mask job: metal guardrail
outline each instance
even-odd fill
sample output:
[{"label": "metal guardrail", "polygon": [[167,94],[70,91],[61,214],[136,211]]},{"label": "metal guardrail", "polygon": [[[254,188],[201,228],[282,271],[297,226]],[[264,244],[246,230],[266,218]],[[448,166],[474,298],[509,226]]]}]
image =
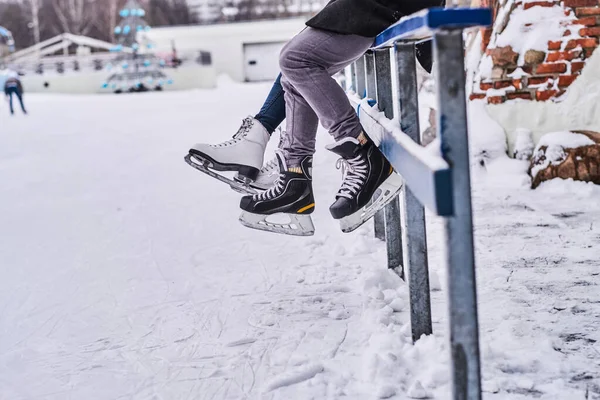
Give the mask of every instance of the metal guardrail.
[{"label": "metal guardrail", "polygon": [[[395,269],[402,277],[407,273],[409,281],[412,334],[414,340],[432,333],[425,213],[424,205],[432,212],[445,218],[446,264],[448,271],[448,292],[453,400],[481,400],[480,362],[473,237],[464,65],[463,28],[491,25],[491,11],[487,9],[454,8],[450,9],[434,8],[403,18],[378,36],[371,51],[352,65],[347,79],[354,94],[350,94],[350,100],[355,104],[365,131],[376,143],[404,180],[402,196],[402,219],[399,201],[390,203],[375,221],[375,236],[387,239],[388,266]],[[437,84],[440,150],[435,154],[421,147],[418,111],[418,94],[416,74],[415,42],[433,39],[435,76]],[[374,103],[368,99],[376,100],[377,109],[370,107]],[[393,125],[398,119],[399,126]]]},{"label": "metal guardrail", "polygon": [[[122,54],[118,54],[107,52],[98,52],[84,55],[55,55],[43,57],[37,59],[31,58],[9,62],[8,66],[24,75],[29,74],[35,74],[42,75],[46,73],[57,73],[61,74],[66,73],[84,71],[105,71],[109,65],[118,67],[124,62],[132,60],[133,56],[127,53]],[[162,58],[152,53],[142,54],[136,56],[142,61],[147,59],[161,68],[172,68],[181,66],[196,65],[212,65],[212,54],[209,52],[199,50],[194,52],[186,52],[178,56],[177,65],[171,60],[167,58]]]}]

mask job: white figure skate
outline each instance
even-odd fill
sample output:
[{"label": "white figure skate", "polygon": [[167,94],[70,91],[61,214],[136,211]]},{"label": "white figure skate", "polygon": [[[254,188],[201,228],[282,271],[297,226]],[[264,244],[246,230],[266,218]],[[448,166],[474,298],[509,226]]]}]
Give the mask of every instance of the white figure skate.
[{"label": "white figure skate", "polygon": [[[238,131],[231,140],[215,145],[201,143],[193,146],[185,158],[187,163],[198,170],[229,185],[238,192],[249,194],[254,194],[258,191],[249,185],[257,179],[263,165],[265,149],[270,137],[265,128],[250,115],[243,122]],[[215,171],[237,171],[238,175],[235,180]]]}]

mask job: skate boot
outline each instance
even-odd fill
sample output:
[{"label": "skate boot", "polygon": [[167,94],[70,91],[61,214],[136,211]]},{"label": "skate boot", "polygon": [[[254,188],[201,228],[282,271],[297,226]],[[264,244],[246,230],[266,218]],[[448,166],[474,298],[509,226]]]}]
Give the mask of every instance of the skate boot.
[{"label": "skate boot", "polygon": [[[273,158],[266,162],[265,163],[260,170],[258,175],[255,181],[250,183],[249,186],[260,191],[266,190],[272,187],[279,176],[279,164],[277,155],[274,155]],[[278,149],[282,150],[286,144],[288,139],[286,132],[279,128],[279,140]],[[240,183],[244,181],[237,175],[233,178]]]},{"label": "skate boot", "polygon": [[[279,164],[277,154],[272,159],[266,162],[260,170],[258,175],[255,181],[249,184],[251,187],[260,191],[266,190],[272,187],[275,183],[279,176],[280,172]],[[240,178],[236,177],[236,181]]]},{"label": "skate boot", "polygon": [[[258,192],[248,185],[257,178],[264,161],[264,152],[270,136],[264,127],[252,117],[248,116],[243,122],[241,127],[231,140],[214,145],[200,143],[193,146],[185,158],[188,164],[212,177],[228,184],[235,190],[244,193],[254,194]],[[220,174],[214,171],[237,171],[239,178],[236,180]]]},{"label": "skate boot", "polygon": [[330,206],[330,211],[334,219],[340,220],[340,226],[343,232],[352,232],[371,218],[378,211],[395,198],[402,185],[402,180],[393,170],[392,166],[375,145],[363,132],[358,139],[352,138],[346,138],[326,148],[341,156],[338,162],[337,167],[342,169],[343,179],[342,185],[336,196],[336,201]]},{"label": "skate boot", "polygon": [[310,215],[314,210],[315,206],[312,188],[312,157],[308,156],[303,159],[299,167],[288,169],[282,153],[278,150],[277,154],[280,170],[280,174],[274,185],[268,190],[252,196],[245,196],[241,199],[240,207],[243,211],[240,217],[240,221],[244,226],[255,229],[297,236],[309,236],[314,234],[314,227]]}]

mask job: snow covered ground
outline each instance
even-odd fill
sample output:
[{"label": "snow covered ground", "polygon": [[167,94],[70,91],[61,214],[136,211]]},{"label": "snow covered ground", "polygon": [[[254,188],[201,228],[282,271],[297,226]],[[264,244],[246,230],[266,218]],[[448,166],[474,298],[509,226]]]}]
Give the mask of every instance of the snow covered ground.
[{"label": "snow covered ground", "polygon": [[[322,149],[331,139],[321,131],[314,167],[317,207],[314,217],[317,233],[313,238],[286,237],[248,230],[237,223],[239,195],[186,165],[182,157],[194,141],[220,141],[234,134],[242,118],[256,111],[269,86],[228,84],[214,91],[85,97],[31,95],[26,98],[31,116],[8,118],[5,104],[0,110],[0,400],[126,399],[327,399],[424,398],[449,399],[445,290],[440,219],[429,217],[430,264],[432,271],[435,335],[412,345],[408,324],[407,288],[399,278],[385,269],[385,245],[373,238],[371,223],[352,234],[342,235],[327,209],[340,182],[334,155]],[[583,183],[552,181],[531,192],[522,162],[500,158],[474,172],[474,202],[485,399],[600,399],[600,291],[600,188]]]}]

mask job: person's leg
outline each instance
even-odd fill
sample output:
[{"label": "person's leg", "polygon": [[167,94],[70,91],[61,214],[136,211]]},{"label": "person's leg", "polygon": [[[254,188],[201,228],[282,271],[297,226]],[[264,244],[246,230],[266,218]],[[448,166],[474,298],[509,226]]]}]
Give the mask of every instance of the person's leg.
[{"label": "person's leg", "polygon": [[[318,116],[321,123],[335,139],[336,143],[326,147],[340,156],[345,167],[342,185],[330,210],[334,219],[339,219],[343,231],[350,232],[368,220],[378,208],[392,200],[401,187],[400,181],[390,164],[364,132],[357,115],[340,85],[332,78],[333,74],[340,71],[363,54],[373,43],[372,39],[353,35],[344,35],[308,28],[290,42],[281,53],[280,63],[287,106],[287,126],[291,141],[287,149],[287,162],[290,169],[294,171],[304,158],[313,154],[316,129],[314,116]],[[367,206],[372,197],[381,186],[381,194],[371,206]]]},{"label": "person's leg", "polygon": [[315,140],[318,121],[324,126],[337,141],[347,137],[357,138],[363,130],[359,120],[344,91],[332,77],[336,73],[364,54],[373,43],[373,39],[355,35],[344,35],[311,28],[307,28],[288,43],[281,52],[280,65],[283,75],[282,84],[285,94],[287,125],[289,144],[285,147],[286,157],[289,166],[295,166],[306,156],[315,153]]},{"label": "person's leg", "polygon": [[23,94],[21,91],[17,90],[16,93],[18,99],[20,103],[21,108],[24,114],[27,114],[27,112],[24,105]]},{"label": "person's leg", "polygon": [[269,134],[272,134],[285,118],[286,112],[283,88],[281,84],[281,74],[279,74],[272,87],[260,111],[254,118],[263,125]]},{"label": "person's leg", "polygon": [[13,114],[14,114],[13,99],[13,90],[11,89],[8,90],[9,100],[9,105],[10,113]]}]

